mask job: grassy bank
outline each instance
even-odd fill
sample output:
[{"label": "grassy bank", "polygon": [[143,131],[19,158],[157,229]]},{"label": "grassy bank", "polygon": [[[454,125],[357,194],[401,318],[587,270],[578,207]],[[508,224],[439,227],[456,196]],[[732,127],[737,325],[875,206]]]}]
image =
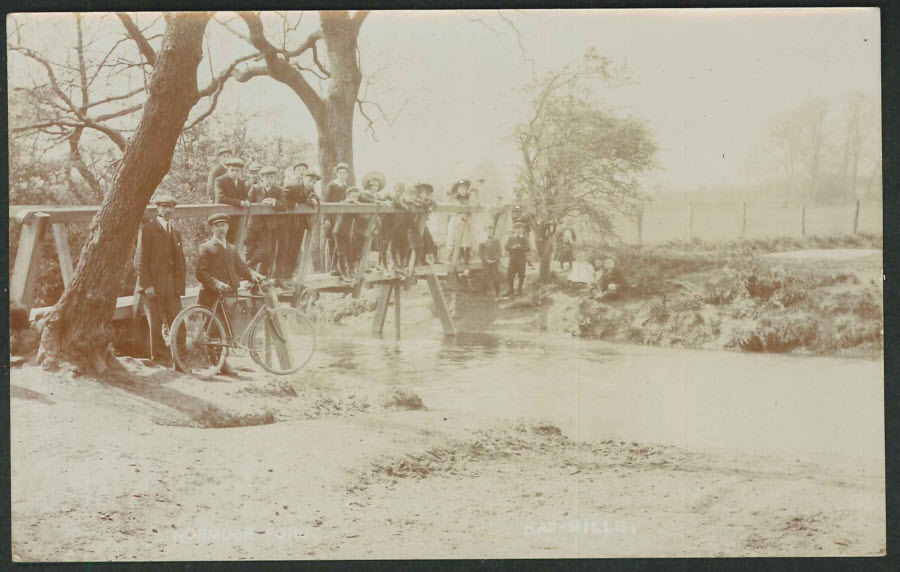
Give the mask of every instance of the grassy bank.
[{"label": "grassy bank", "polygon": [[[624,299],[605,305],[585,298],[583,289],[565,288],[558,280],[552,288],[532,288],[530,301],[544,309],[536,319],[539,326],[551,332],[661,346],[823,354],[860,355],[883,351],[883,297],[880,256],[857,257],[837,249],[881,249],[881,235],[844,236],[742,241],[725,243],[675,242],[652,247],[587,245],[579,255],[584,260],[613,255],[630,280]],[[779,256],[773,253],[825,250],[830,253],[810,252]]]}]

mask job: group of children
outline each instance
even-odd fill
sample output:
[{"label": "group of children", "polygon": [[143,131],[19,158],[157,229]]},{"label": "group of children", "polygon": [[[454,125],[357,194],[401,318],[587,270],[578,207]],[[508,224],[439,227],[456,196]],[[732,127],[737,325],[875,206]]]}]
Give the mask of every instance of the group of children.
[{"label": "group of children", "polygon": [[427,226],[419,223],[418,214],[423,208],[427,219],[435,203],[433,199],[433,185],[421,182],[409,187],[400,182],[395,185],[392,192],[387,192],[385,176],[373,171],[362,178],[362,190],[354,186],[348,187],[341,202],[349,204],[373,204],[393,207],[397,212],[383,213],[371,218],[361,214],[345,214],[335,215],[331,226],[333,248],[330,260],[332,275],[339,276],[348,283],[367,269],[362,259],[367,234],[371,231],[372,241],[370,249],[378,253],[378,260],[374,269],[385,277],[406,276],[413,252],[417,252],[418,264],[425,261],[436,262],[437,252],[434,241]]}]

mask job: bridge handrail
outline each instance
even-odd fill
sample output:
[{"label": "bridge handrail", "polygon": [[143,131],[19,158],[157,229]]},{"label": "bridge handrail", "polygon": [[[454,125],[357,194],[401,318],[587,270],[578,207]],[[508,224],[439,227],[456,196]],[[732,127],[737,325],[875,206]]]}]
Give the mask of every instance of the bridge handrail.
[{"label": "bridge handrail", "polygon": [[[248,209],[226,205],[214,204],[187,204],[177,205],[172,217],[178,219],[200,217],[204,218],[215,213],[224,213],[238,215],[250,214],[255,215],[314,214],[318,212],[325,214],[370,214],[407,212],[389,205],[364,203],[360,204],[336,203],[323,203],[319,209],[303,205],[284,211],[277,211],[273,207],[261,205],[253,205]],[[100,205],[69,206],[9,205],[9,218],[25,222],[37,213],[43,213],[50,217],[49,222],[53,224],[83,223],[90,222],[100,209]],[[447,203],[438,203],[431,212],[446,213],[460,213],[484,211],[485,207],[481,205],[463,205]],[[155,207],[148,206],[145,215],[149,217],[155,215]],[[415,212],[424,212],[424,209],[411,209]]]}]

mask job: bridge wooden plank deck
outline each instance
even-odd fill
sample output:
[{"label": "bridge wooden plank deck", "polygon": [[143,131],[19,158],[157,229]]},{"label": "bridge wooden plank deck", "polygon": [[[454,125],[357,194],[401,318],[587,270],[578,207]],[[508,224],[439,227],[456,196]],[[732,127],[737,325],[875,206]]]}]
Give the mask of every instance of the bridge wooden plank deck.
[{"label": "bridge wooden plank deck", "polygon": [[[303,288],[311,290],[340,289],[351,293],[355,287],[355,282],[347,283],[340,278],[327,273],[315,273],[309,275],[305,278]],[[113,321],[125,320],[133,318],[134,296],[118,297],[116,305]],[[437,278],[446,278],[450,269],[449,263],[436,265],[416,267],[415,277],[427,279],[432,272]],[[363,281],[364,285],[377,285],[402,280],[402,277],[385,278],[381,272],[370,271],[365,274]],[[182,298],[182,307],[187,307],[196,303],[200,286],[187,287],[185,294]],[[31,322],[40,319],[50,311],[53,307],[39,307],[31,309],[30,315]],[[481,263],[477,262],[466,265],[458,264],[455,271],[481,270]],[[242,289],[240,295],[249,295],[249,290]],[[292,297],[289,293],[285,297]]]}]

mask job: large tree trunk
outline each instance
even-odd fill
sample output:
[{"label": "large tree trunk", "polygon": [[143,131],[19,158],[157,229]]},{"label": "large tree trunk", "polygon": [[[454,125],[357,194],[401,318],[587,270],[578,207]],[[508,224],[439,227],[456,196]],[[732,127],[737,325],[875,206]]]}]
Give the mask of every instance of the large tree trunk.
[{"label": "large tree trunk", "polygon": [[553,241],[555,234],[555,225],[542,224],[536,230],[535,243],[539,257],[539,283],[548,283],[551,279],[551,265],[553,250]]},{"label": "large tree trunk", "polygon": [[353,166],[353,148],[352,144],[353,132],[353,109],[345,110],[338,106],[332,106],[330,101],[326,101],[326,115],[318,126],[318,153],[319,163],[322,168],[326,183],[334,178],[334,167],[341,162],[347,163],[350,167],[350,184],[355,184],[355,176]]},{"label": "large tree trunk", "polygon": [[202,58],[202,39],[210,14],[183,13],[168,16],[165,36],[150,79],[149,93],[138,128],[128,143],[112,189],[106,196],[91,224],[90,235],[82,251],[72,279],[61,298],[43,323],[39,360],[47,367],[54,367],[61,361],[69,362],[83,373],[104,373],[114,362],[108,349],[111,339],[111,321],[137,231],[150,198],[169,168],[177,139],[197,98],[197,68]]},{"label": "large tree trunk", "polygon": [[357,41],[359,29],[359,23],[344,11],[320,13],[322,36],[327,48],[328,67],[331,77],[327,96],[324,100],[324,112],[317,120],[318,134],[319,162],[327,182],[333,177],[335,165],[343,161],[350,166],[350,182],[355,184],[355,175],[353,167],[353,129],[354,111],[362,77],[357,58]]}]

